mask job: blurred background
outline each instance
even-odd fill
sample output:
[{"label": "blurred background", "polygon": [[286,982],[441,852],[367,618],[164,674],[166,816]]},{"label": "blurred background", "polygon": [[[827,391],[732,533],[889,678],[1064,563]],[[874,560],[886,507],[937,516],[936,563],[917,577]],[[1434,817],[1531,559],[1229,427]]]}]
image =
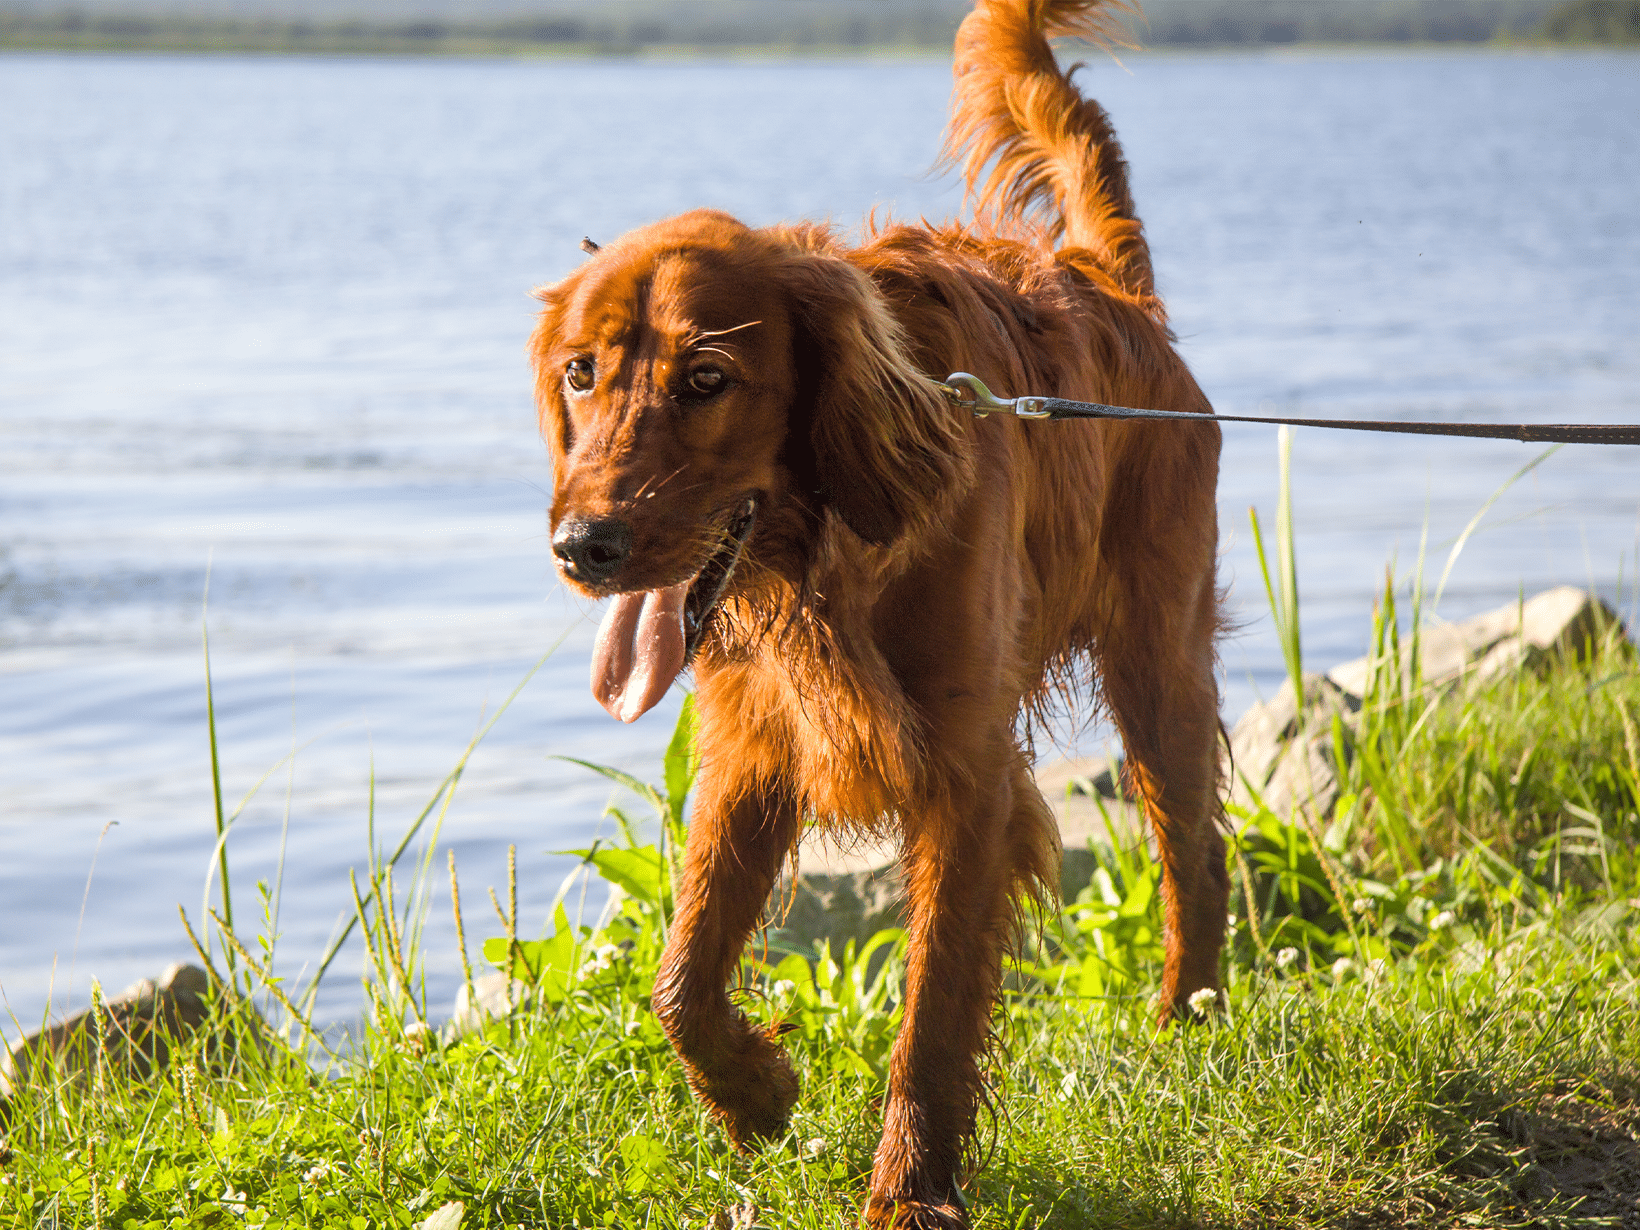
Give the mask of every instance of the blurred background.
[{"label": "blurred background", "polygon": [[[280,970],[299,980],[350,902],[346,872],[404,833],[485,720],[551,651],[474,755],[436,834],[435,869],[454,848],[468,895],[469,939],[501,932],[482,900],[518,844],[523,930],[537,932],[571,859],[555,853],[610,831],[607,782],[552,756],[579,756],[653,777],[679,696],[629,729],[612,722],[587,694],[588,654],[598,611],[558,588],[545,542],[545,471],[524,358],[534,287],[583,260],[577,246],[690,207],[715,205],[755,225],[808,216],[853,229],[874,206],[909,220],[960,212],[960,192],[936,171],[958,5],[904,0],[634,0],[630,3],[371,0],[3,3],[0,15],[0,1011],[7,1037],[84,998],[91,975],[111,989],[189,955],[175,906],[198,918],[215,842],[201,631],[208,623],[224,792],[230,811],[258,785],[228,838],[241,930],[254,934],[259,879],[279,909]],[[1513,0],[1156,0],[1119,58],[1092,51],[1078,83],[1113,111],[1184,355],[1221,411],[1339,417],[1612,423],[1640,418],[1640,58],[1633,4]],[[1293,452],[1306,660],[1319,669],[1361,653],[1387,566],[1406,580],[1426,551],[1432,575],[1486,499],[1542,451],[1531,445],[1298,432]],[[1562,448],[1500,497],[1455,566],[1438,615],[1456,619],[1562,582],[1595,587],[1632,617],[1640,495],[1634,449]],[[1229,427],[1221,486],[1223,576],[1240,629],[1222,649],[1227,720],[1283,678],[1247,526],[1249,505],[1273,520],[1277,475],[1274,428]],[[433,1012],[445,1011],[460,975],[447,910],[436,905],[426,947]],[[357,951],[344,952],[319,1002],[327,1021],[358,1010]],[[1093,726],[1044,753],[1104,751],[1107,735]]]}]

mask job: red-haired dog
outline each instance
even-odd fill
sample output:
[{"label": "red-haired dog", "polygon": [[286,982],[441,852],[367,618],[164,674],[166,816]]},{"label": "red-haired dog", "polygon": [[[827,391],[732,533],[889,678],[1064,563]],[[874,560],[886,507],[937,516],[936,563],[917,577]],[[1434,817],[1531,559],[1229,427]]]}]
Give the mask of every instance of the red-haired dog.
[{"label": "red-haired dog", "polygon": [[552,544],[562,576],[582,594],[612,600],[598,635],[592,688],[613,715],[634,721],[689,667],[695,672],[701,769],[675,918],[653,1002],[695,1091],[737,1145],[781,1134],[799,1089],[776,1032],[750,1022],[725,989],[804,823],[897,834],[909,908],[905,1004],[864,1221],[871,1227],[964,1226],[960,1191],[1015,894],[1053,894],[1060,852],[1056,822],[1032,780],[1028,722],[1071,690],[1091,688],[1117,726],[1163,861],[1167,924],[1164,1011],[1181,1011],[1192,992],[1215,987],[1229,890],[1217,820],[1216,425],[974,418],[934,383],[962,369],[1000,391],[1205,413],[1208,402],[1173,349],[1119,147],[1103,108],[1080,96],[1052,57],[1050,35],[1099,36],[1103,0],[982,0],[958,33],[949,149],[977,198],[974,222],[942,228],[886,226],[851,248],[825,227],[803,224],[754,230],[719,212],[692,212],[625,235],[549,289],[533,345],[540,414],[553,459]]}]

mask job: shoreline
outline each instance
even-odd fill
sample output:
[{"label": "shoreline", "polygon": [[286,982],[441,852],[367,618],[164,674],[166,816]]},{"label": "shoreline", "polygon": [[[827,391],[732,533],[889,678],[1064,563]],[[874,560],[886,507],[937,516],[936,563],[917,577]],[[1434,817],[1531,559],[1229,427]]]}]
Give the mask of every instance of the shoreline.
[{"label": "shoreline", "polygon": [[[504,33],[486,23],[311,21],[245,18],[180,18],[100,13],[39,14],[0,10],[0,53],[315,56],[429,59],[734,61],[823,60],[949,61],[950,43],[777,41],[718,43],[708,41],[554,40]],[[1503,32],[1486,39],[1301,39],[1286,41],[1169,42],[1109,51],[1115,58],[1217,55],[1274,56],[1351,53],[1544,53],[1635,52],[1640,44],[1620,42],[1562,41]],[[1075,52],[1098,52],[1092,46]]]},{"label": "shoreline", "polygon": [[[843,61],[920,62],[949,61],[949,52],[931,48],[826,46],[804,47],[657,45],[638,48],[584,49],[578,46],[525,44],[463,45],[429,49],[408,46],[332,44],[294,45],[239,43],[206,46],[176,43],[22,44],[0,39],[0,55],[67,55],[287,57],[475,61],[481,60],[577,62]],[[1152,48],[1123,52],[1123,58],[1216,56],[1228,54],[1287,58],[1319,54],[1480,54],[1495,53],[1572,55],[1597,53],[1640,54],[1640,48],[1622,44],[1564,44],[1513,41],[1481,44],[1431,43],[1319,43]]]}]

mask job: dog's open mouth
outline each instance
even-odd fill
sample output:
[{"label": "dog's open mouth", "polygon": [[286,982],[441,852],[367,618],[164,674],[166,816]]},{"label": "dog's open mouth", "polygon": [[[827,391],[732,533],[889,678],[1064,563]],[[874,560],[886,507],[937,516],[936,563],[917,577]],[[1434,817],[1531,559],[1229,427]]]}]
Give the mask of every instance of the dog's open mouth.
[{"label": "dog's open mouth", "polygon": [[632,722],[655,705],[691,661],[733,575],[756,521],[757,499],[751,495],[740,504],[723,529],[721,544],[692,578],[668,588],[615,595],[600,626],[593,655],[591,681],[593,694],[611,715],[624,722]]}]

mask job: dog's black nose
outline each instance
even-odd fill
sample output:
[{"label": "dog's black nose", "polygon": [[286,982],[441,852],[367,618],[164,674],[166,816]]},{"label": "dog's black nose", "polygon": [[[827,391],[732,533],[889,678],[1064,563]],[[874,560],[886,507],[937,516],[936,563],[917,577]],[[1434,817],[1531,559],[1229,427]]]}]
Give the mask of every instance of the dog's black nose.
[{"label": "dog's black nose", "polygon": [[627,522],[611,518],[577,519],[562,522],[553,538],[553,550],[565,572],[577,580],[585,582],[599,582],[609,579],[619,570],[630,552],[631,532]]}]

